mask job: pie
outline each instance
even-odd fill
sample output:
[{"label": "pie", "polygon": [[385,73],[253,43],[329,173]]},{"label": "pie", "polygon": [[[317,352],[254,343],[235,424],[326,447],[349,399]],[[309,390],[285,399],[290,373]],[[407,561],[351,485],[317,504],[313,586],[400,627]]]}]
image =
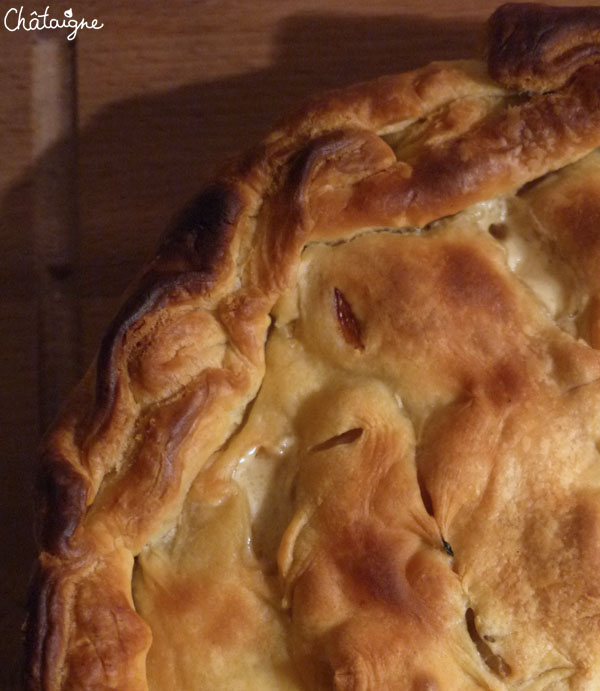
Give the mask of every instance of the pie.
[{"label": "pie", "polygon": [[488,60],[438,63],[317,97],[207,187],[165,236],[159,250],[107,331],[94,364],[43,441],[40,487],[40,554],[26,634],[28,686],[35,689],[453,691],[518,689],[522,691],[598,690],[600,680],[600,8],[558,8],[522,4],[501,6],[489,20]]}]

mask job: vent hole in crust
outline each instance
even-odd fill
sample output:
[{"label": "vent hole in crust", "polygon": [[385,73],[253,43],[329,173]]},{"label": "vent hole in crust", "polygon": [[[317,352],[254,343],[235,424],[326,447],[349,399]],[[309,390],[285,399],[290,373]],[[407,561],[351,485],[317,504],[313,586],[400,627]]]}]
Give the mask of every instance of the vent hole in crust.
[{"label": "vent hole in crust", "polygon": [[327,450],[340,445],[349,444],[355,442],[363,433],[363,428],[354,428],[342,433],[312,447],[310,451],[320,451]]},{"label": "vent hole in crust", "polygon": [[501,241],[506,239],[508,235],[508,229],[505,223],[493,223],[489,225],[488,231],[492,237],[493,237],[497,240]]},{"label": "vent hole in crust", "polygon": [[522,196],[549,178],[552,174],[552,172],[549,172],[542,175],[541,176],[523,184],[517,191],[516,195],[519,197]]},{"label": "vent hole in crust", "polygon": [[430,516],[434,515],[433,503],[432,500],[431,495],[427,489],[423,480],[419,473],[417,476],[417,480],[419,487],[421,496],[425,509]]},{"label": "vent hole in crust", "polygon": [[361,351],[365,349],[362,334],[362,327],[359,321],[355,315],[349,303],[343,294],[338,288],[334,288],[334,303],[335,313],[342,332],[342,334],[347,343],[356,349]]},{"label": "vent hole in crust", "polygon": [[454,553],[452,548],[450,544],[443,537],[442,540],[442,544],[444,549],[449,556],[453,557]]},{"label": "vent hole in crust", "polygon": [[482,638],[477,629],[475,623],[475,614],[473,608],[467,608],[465,615],[466,623],[468,632],[471,639],[475,645],[479,654],[489,669],[499,677],[504,679],[511,674],[511,668],[501,656],[494,653],[486,641],[494,641],[493,637],[487,635]]}]

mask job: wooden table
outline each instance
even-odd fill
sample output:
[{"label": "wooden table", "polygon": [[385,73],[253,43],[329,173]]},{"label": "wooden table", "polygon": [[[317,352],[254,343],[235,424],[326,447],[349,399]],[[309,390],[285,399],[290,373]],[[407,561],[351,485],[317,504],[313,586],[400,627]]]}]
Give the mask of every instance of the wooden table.
[{"label": "wooden table", "polygon": [[[271,123],[315,91],[412,68],[430,60],[478,56],[485,18],[498,3],[487,0],[403,0],[324,0],[168,0],[99,0],[51,4],[50,16],[61,17],[71,7],[74,18],[98,19],[102,30],[81,30],[74,44],[67,43],[64,32],[6,31],[2,20],[15,5],[0,1],[0,219],[2,243],[0,278],[0,382],[2,481],[0,487],[0,689],[19,689],[20,627],[25,609],[26,586],[35,549],[32,534],[32,486],[37,463],[35,453],[39,435],[68,389],[94,356],[98,341],[130,280],[152,253],[163,228],[223,160],[256,141]],[[46,2],[24,4],[25,15],[45,8]]]}]

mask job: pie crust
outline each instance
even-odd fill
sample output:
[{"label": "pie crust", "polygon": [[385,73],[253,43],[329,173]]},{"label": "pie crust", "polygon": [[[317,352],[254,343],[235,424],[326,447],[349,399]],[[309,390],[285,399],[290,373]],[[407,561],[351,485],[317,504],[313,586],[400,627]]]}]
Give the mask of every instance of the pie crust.
[{"label": "pie crust", "polygon": [[43,441],[39,488],[41,553],[33,584],[26,635],[27,685],[31,689],[384,690],[598,690],[600,680],[600,150],[600,8],[556,8],[521,4],[501,6],[489,20],[488,60],[441,63],[340,90],[315,99],[205,189],[175,223],[105,335],[96,361]]}]

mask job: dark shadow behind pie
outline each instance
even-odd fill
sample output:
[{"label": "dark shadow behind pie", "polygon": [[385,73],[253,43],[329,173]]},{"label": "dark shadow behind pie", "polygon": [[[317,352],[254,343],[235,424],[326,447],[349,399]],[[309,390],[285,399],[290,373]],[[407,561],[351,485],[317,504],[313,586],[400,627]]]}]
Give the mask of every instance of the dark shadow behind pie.
[{"label": "dark shadow behind pie", "polygon": [[319,96],[206,188],[173,227],[104,336],[96,361],[43,441],[39,533],[41,549],[26,634],[29,689],[316,689],[440,691],[477,689],[590,690],[600,688],[600,155],[600,8],[561,9],[524,4],[503,6],[489,19],[488,64],[470,61],[441,63]]}]

